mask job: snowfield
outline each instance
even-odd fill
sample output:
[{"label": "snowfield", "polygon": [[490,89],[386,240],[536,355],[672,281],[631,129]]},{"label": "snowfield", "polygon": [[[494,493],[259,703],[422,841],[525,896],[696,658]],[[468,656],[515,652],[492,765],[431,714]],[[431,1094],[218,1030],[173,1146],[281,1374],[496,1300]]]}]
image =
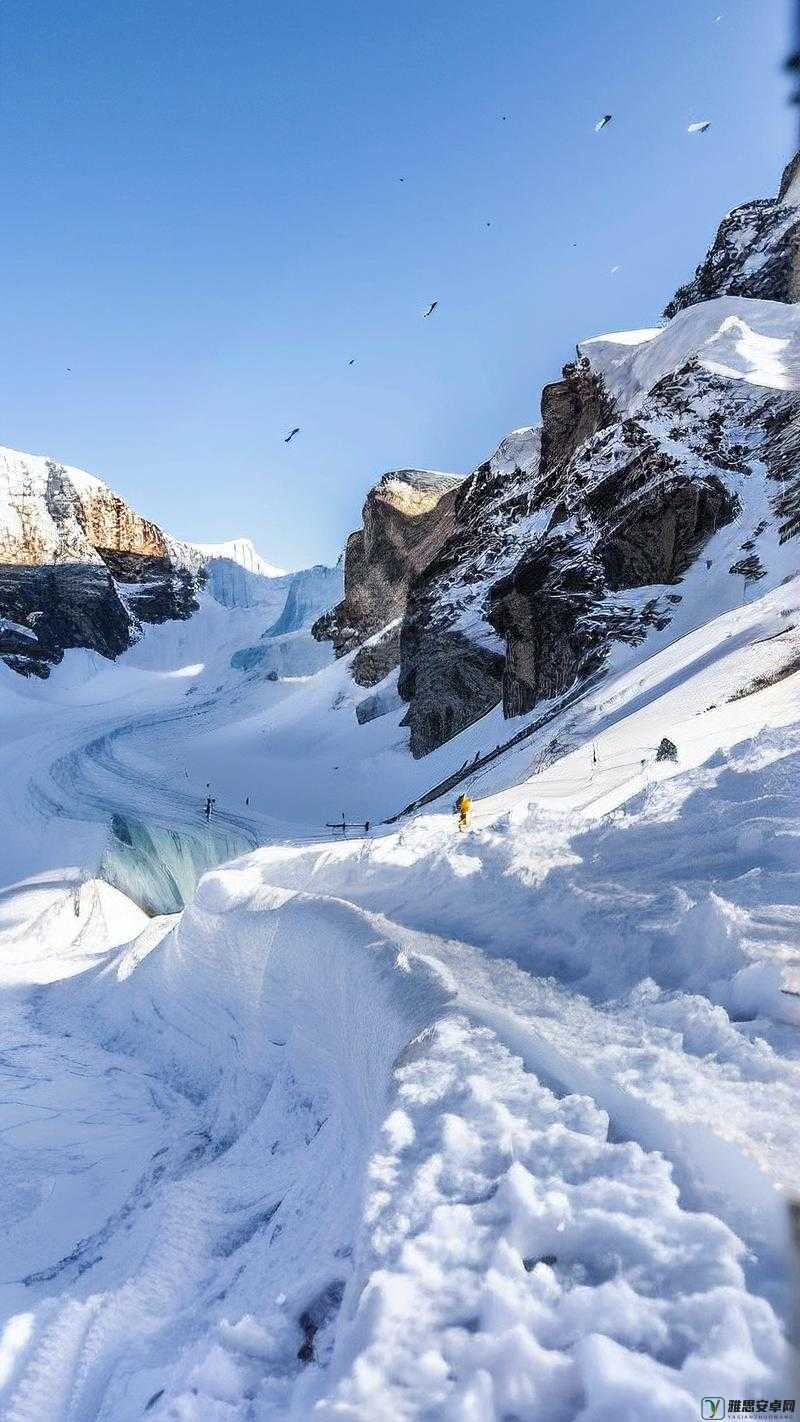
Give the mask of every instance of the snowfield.
[{"label": "snowfield", "polygon": [[[274,842],[207,873],[183,914],[151,918],[102,879],[40,871],[2,894],[4,1069],[1,1146],[5,1232],[1,1394],[8,1419],[86,1419],[508,1419],[697,1416],[699,1396],[792,1396],[787,1330],[792,1305],[784,1198],[797,1187],[799,787],[798,673],[781,673],[800,653],[800,581],[796,579],[608,680],[585,708],[581,745],[526,780],[498,762],[491,773],[523,782],[480,799],[472,832],[459,837],[448,809],[337,844],[309,818],[281,843],[256,811],[241,832]],[[233,726],[231,669],[163,670],[170,635],[185,638],[191,624],[154,631],[159,670],[97,670],[96,700],[65,688],[59,717],[43,688],[12,683],[51,751],[74,739],[72,795],[82,786],[84,846],[130,775],[128,813],[201,832],[201,809],[166,771],[178,745],[191,764],[192,716],[202,744],[221,707],[204,683],[223,676],[229,728]],[[239,686],[242,702],[274,692],[275,758],[291,708],[303,756],[303,698],[315,706],[320,776],[330,753],[318,733],[324,701],[336,755],[381,732],[372,760],[402,774],[395,713],[339,732],[342,662],[302,684]],[[122,713],[127,731],[108,760],[85,755],[100,722]],[[138,695],[151,779],[132,773]],[[36,812],[59,820],[56,791],[37,769]],[[297,773],[267,760],[256,801]],[[653,761],[664,731],[679,745],[679,765]],[[99,694],[120,674],[132,682],[121,702]],[[237,736],[218,753],[236,779]],[[206,709],[185,713],[187,679]]]},{"label": "snowfield", "polygon": [[[0,1211],[0,1414],[5,1422],[468,1422],[696,1422],[702,1397],[786,1399],[797,1396],[792,1346],[798,1280],[786,1206],[800,1188],[797,1142],[800,1074],[800,577],[796,543],[775,544],[763,582],[744,586],[727,572],[743,536],[737,524],[718,530],[683,580],[672,623],[612,652],[602,678],[509,724],[497,708],[433,753],[412,762],[394,673],[368,692],[307,631],[331,570],[308,569],[284,608],[224,568],[225,599],[202,593],[196,617],[152,628],[114,664],[71,650],[45,684],[0,667],[0,765],[9,831],[0,844]],[[624,404],[687,359],[781,390],[797,378],[796,307],[778,330],[771,303],[722,300],[679,314],[667,329],[605,337],[581,346]],[[468,833],[458,833],[449,794],[388,822],[463,767],[475,808]],[[274,572],[241,540],[214,555],[266,581]],[[741,499],[746,523],[769,514],[769,481],[753,476]],[[510,468],[537,447],[536,431],[518,430],[500,449]],[[331,825],[343,815],[370,827],[344,839]],[[369,696],[375,715],[359,726],[355,706]],[[677,761],[656,758],[664,736],[677,746]]]}]

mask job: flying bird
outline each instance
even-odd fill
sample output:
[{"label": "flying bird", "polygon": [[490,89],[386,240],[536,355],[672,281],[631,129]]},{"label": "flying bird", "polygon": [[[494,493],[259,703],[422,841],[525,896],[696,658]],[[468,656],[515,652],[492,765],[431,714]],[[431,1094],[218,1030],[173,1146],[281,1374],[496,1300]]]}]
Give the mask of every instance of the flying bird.
[{"label": "flying bird", "polygon": [[687,132],[691,134],[698,133],[705,133],[711,126],[711,121],[703,121],[693,123],[688,126]]},{"label": "flying bird", "polygon": [[605,114],[594,124],[594,131],[599,132],[612,121],[613,114]]},{"label": "flying bird", "polygon": [[353,366],[355,362],[355,358],[349,360],[348,365],[349,366]]},{"label": "flying bird", "polygon": [[614,265],[610,270],[610,274],[614,274],[621,269],[620,265]]},{"label": "flying bird", "polygon": [[296,434],[300,432],[300,427],[294,427],[290,432],[285,438],[284,442],[288,444]]},{"label": "flying bird", "polygon": [[434,300],[430,305],[427,311],[422,315],[427,318],[435,310],[438,305],[438,300]]}]

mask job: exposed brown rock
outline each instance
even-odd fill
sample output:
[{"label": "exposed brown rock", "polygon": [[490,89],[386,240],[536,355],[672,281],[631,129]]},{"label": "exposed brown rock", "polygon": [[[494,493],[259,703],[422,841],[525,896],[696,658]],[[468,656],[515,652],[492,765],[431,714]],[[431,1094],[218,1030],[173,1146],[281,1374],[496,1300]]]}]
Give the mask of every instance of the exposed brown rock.
[{"label": "exposed brown rock", "polygon": [[317,640],[332,640],[337,657],[348,653],[404,613],[409,584],[432,560],[452,531],[455,494],[461,481],[459,477],[408,470],[386,474],[369,493],[363,508],[363,528],[349,536],[345,550],[344,599],[314,624],[312,631]]}]

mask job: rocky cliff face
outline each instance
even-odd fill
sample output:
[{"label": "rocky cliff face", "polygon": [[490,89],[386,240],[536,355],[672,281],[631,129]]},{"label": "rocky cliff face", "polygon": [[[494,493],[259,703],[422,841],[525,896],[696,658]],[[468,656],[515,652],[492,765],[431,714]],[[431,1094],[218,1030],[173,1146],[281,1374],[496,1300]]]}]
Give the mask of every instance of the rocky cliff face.
[{"label": "rocky cliff face", "polygon": [[351,651],[403,613],[410,584],[419,573],[430,564],[453,527],[453,509],[460,477],[417,470],[402,470],[385,474],[369,493],[363,508],[363,527],[348,538],[344,561],[344,599],[314,624],[313,635],[319,640],[331,640],[338,657]]},{"label": "rocky cliff face", "polygon": [[669,318],[686,307],[720,295],[734,295],[788,302],[800,301],[800,157],[798,153],[784,171],[777,198],[755,200],[734,209],[722,220],[713,244],[691,281],[680,288],[664,310]]},{"label": "rocky cliff face", "polygon": [[[510,575],[491,588],[489,617],[506,642],[502,703],[507,716],[517,715],[566,692],[577,679],[601,668],[615,643],[643,641],[650,628],[667,628],[687,595],[701,608],[705,591],[700,580],[687,587],[683,579],[704,551],[703,567],[715,602],[731,606],[740,603],[749,585],[770,574],[776,582],[785,568],[779,531],[800,482],[800,396],[763,388],[708,372],[694,358],[658,382],[635,413],[593,436],[573,459],[542,538],[528,548]],[[780,425],[787,443],[779,457],[775,436]]]},{"label": "rocky cliff face", "polygon": [[[501,702],[509,718],[558,701],[604,668],[615,651],[675,627],[675,635],[740,602],[754,585],[771,586],[795,569],[800,554],[791,543],[800,529],[800,314],[796,284],[800,207],[800,154],[785,171],[779,198],[746,204],[727,217],[706,260],[667,309],[673,319],[662,329],[619,334],[580,343],[577,358],[543,394],[541,427],[516,431],[448,497],[446,534],[434,554],[408,581],[404,607],[380,636],[375,629],[386,601],[367,593],[373,574],[372,548],[363,535],[354,535],[339,635],[341,652],[361,645],[363,685],[375,684],[399,648],[399,692],[406,702],[412,754],[422,756]],[[373,615],[357,616],[365,598]]]},{"label": "rocky cliff face", "polygon": [[495,617],[490,616],[492,588],[508,574],[543,531],[550,516],[563,473],[579,445],[613,418],[614,405],[587,358],[582,356],[564,367],[562,379],[545,387],[542,398],[542,425],[513,431],[461,487],[455,501],[453,531],[437,558],[411,586],[400,636],[400,694],[410,703],[407,718],[413,755],[424,754],[486,713],[502,696],[506,660],[505,635]]},{"label": "rocky cliff face", "polygon": [[406,722],[410,728],[412,753],[418,755],[448,739],[495,704],[501,695],[504,644],[487,618],[489,592],[494,581],[514,566],[529,539],[535,536],[535,513],[532,496],[539,470],[542,433],[537,429],[527,428],[512,432],[489,459],[479,466],[460,487],[454,501],[451,534],[434,559],[411,585],[399,636],[400,662],[399,691],[409,705]]},{"label": "rocky cliff face", "polygon": [[170,538],[93,476],[47,459],[0,449],[0,655],[16,672],[46,676],[68,647],[87,647],[114,658],[135,640],[141,623],[188,617],[197,607],[195,594],[202,579],[202,560],[196,552]]}]

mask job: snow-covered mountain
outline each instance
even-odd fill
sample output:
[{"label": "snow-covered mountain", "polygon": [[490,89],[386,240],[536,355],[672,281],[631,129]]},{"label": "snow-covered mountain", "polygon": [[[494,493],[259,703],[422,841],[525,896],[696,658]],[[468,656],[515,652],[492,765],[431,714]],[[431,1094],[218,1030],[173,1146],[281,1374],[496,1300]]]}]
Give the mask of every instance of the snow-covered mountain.
[{"label": "snow-covered mountain", "polygon": [[[709,1397],[779,1411],[795,1394],[796,1270],[786,1202],[798,1198],[800,971],[800,308],[788,287],[736,292],[714,262],[699,300],[681,301],[665,326],[582,339],[561,378],[543,391],[541,423],[513,431],[466,479],[405,470],[378,481],[341,568],[272,577],[244,550],[187,554],[198,610],[144,626],[111,660],[88,639],[66,649],[46,681],[17,675],[0,659],[0,771],[8,831],[0,838],[0,1201],[0,1414],[15,1422],[443,1422],[691,1422]],[[106,553],[146,559],[173,543],[76,471],[46,478],[0,510],[12,556],[6,587],[78,565],[125,589]],[[783,272],[797,169],[790,166],[781,197],[739,266]],[[460,833],[451,810],[456,786],[474,800],[469,830]],[[23,645],[42,622],[16,622]]]},{"label": "snow-covered mountain", "polygon": [[680,288],[664,310],[668,317],[687,306],[724,294],[785,301],[800,300],[800,153],[785,168],[776,199],[757,199],[734,209],[723,220],[711,248],[690,282]]},{"label": "snow-covered mountain", "polygon": [[[514,432],[467,480],[453,488],[432,558],[408,577],[393,576],[394,600],[384,596],[385,556],[371,538],[370,497],[338,620],[346,630],[335,645],[340,655],[374,635],[383,614],[393,655],[378,666],[382,676],[399,660],[399,693],[406,700],[412,754],[424,755],[501,702],[508,718],[555,701],[604,669],[614,643],[641,644],[651,629],[685,629],[739,603],[757,581],[770,588],[797,565],[800,431],[800,329],[791,280],[779,281],[775,273],[793,270],[800,226],[796,160],[786,169],[779,199],[753,205],[763,219],[736,247],[741,274],[760,272],[773,301],[718,293],[751,289],[728,263],[710,259],[692,292],[710,297],[691,305],[689,287],[670,305],[675,314],[664,329],[623,332],[578,342],[577,359],[542,393],[542,427]],[[711,254],[731,242],[731,213]],[[347,614],[366,603],[372,616]],[[706,565],[701,595],[695,574]],[[352,675],[362,682],[356,657]]]},{"label": "snow-covered mountain", "polygon": [[207,563],[222,560],[235,563],[246,571],[264,578],[277,578],[285,575],[286,570],[275,567],[262,558],[249,538],[241,537],[215,544],[195,542],[191,545],[199,551]]},{"label": "snow-covered mountain", "polygon": [[[143,625],[187,618],[199,613],[201,589],[226,609],[257,612],[259,635],[273,637],[282,632],[301,632],[341,594],[341,571],[320,566],[290,574],[265,562],[247,537],[216,544],[179,542],[130,508],[97,477],[46,458],[0,448],[0,656],[14,672],[46,678],[68,648],[83,648],[114,659],[140,639]],[[329,659],[307,639],[285,652],[281,665],[295,672],[316,670]]]},{"label": "snow-covered mountain", "polygon": [[69,647],[89,647],[109,657],[117,656],[137,638],[141,624],[188,617],[197,608],[196,595],[203,576],[200,555],[139,515],[96,477],[46,458],[0,448],[0,657],[17,672],[45,677]]}]

